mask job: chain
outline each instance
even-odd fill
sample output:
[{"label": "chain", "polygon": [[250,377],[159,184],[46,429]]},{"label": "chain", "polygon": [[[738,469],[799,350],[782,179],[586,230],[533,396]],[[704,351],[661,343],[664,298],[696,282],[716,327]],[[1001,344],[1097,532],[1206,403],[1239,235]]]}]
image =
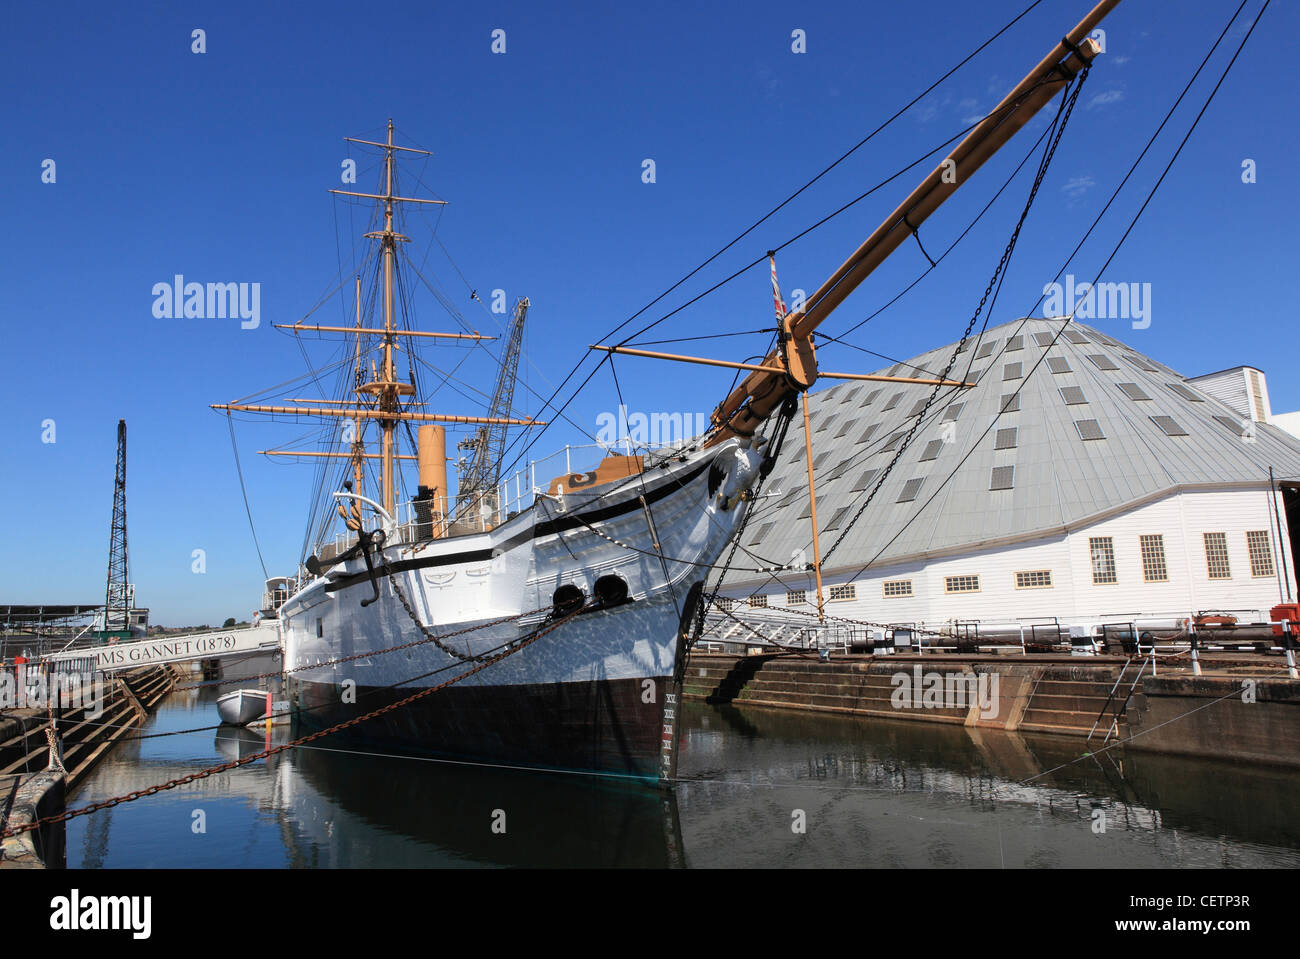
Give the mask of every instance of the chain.
[{"label": "chain", "polygon": [[[1052,141],[1044,155],[1026,203],[1000,260],[962,336],[939,379],[947,380],[974,327],[1013,253],[1023,226],[1053,158],[1080,92],[1088,76],[1091,65],[1086,63],[1079,76],[1079,80],[1068,98],[1063,98],[1054,122],[1057,128]],[[941,386],[936,383],[921,412],[916,416],[894,455],[884,469],[865,500],[822,557],[823,566],[843,541],[870,504],[902,456],[939,393]]]},{"label": "chain", "polygon": [[16,827],[6,827],[0,834],[0,838],[9,838],[51,824],[68,820],[149,796],[222,773],[297,747],[375,718],[405,706],[459,682],[520,651],[566,623],[582,611],[578,610],[521,640],[505,650],[486,659],[467,671],[442,683],[420,691],[381,708],[289,742],[272,747],[252,755],[145,788],[62,813],[50,815]]}]

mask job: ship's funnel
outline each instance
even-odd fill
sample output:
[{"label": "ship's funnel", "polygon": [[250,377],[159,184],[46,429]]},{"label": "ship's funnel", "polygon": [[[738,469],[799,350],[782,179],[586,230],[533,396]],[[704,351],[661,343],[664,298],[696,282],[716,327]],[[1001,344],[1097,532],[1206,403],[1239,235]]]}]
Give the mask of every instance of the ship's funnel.
[{"label": "ship's funnel", "polygon": [[441,425],[426,424],[418,427],[418,476],[419,488],[416,502],[419,539],[440,538],[445,535],[448,498],[447,483],[446,430]]}]

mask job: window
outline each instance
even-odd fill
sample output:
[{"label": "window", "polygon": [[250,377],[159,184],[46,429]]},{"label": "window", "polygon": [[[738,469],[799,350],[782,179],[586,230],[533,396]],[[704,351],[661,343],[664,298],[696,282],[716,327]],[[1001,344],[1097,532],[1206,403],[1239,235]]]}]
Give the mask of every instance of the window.
[{"label": "window", "polygon": [[946,408],[943,418],[944,421],[954,421],[957,419],[964,407],[965,403],[955,403]]},{"label": "window", "polygon": [[1082,405],[1088,402],[1081,388],[1077,386],[1062,387],[1060,391],[1066,405]]},{"label": "window", "polygon": [[919,490],[923,482],[923,478],[915,478],[909,480],[905,483],[898,499],[896,502],[901,503],[914,501]]},{"label": "window", "polygon": [[1046,348],[1051,346],[1054,338],[1053,333],[1046,331],[1034,333],[1034,338],[1040,347]]},{"label": "window", "polygon": [[881,452],[893,452],[898,443],[905,434],[906,430],[899,430],[891,434],[881,449]]},{"label": "window", "polygon": [[826,477],[826,482],[837,479],[850,469],[853,465],[850,461],[845,461],[836,466]]},{"label": "window", "polygon": [[792,606],[806,603],[806,590],[789,590],[786,595],[786,606]]},{"label": "window", "polygon": [[1210,532],[1203,535],[1205,549],[1208,575],[1210,579],[1230,579],[1231,575],[1225,532]]},{"label": "window", "polygon": [[928,404],[929,400],[919,400],[914,405],[908,415],[912,417],[919,416],[924,411]]},{"label": "window", "polygon": [[909,578],[901,580],[888,580],[883,582],[883,596],[887,598],[894,597],[907,597],[913,595],[912,582]]},{"label": "window", "polygon": [[748,605],[752,608],[764,608],[768,606],[768,596],[764,594],[756,594],[748,597]]},{"label": "window", "polygon": [[997,490],[1013,489],[1014,466],[1002,466],[992,468],[989,490]]},{"label": "window", "polygon": [[1093,583],[1099,585],[1117,583],[1117,574],[1114,557],[1113,541],[1112,537],[1091,537],[1089,541]]},{"label": "window", "polygon": [[893,410],[905,394],[901,391],[894,394],[883,409],[886,411]]},{"label": "window", "polygon": [[727,611],[734,609],[736,602],[735,598],[725,597],[718,597],[715,602],[715,603],[720,610]]},{"label": "window", "polygon": [[976,354],[975,359],[984,359],[991,355],[996,347],[997,341],[993,340],[982,344]]},{"label": "window", "polygon": [[1171,417],[1164,415],[1158,415],[1149,417],[1166,435],[1173,436],[1184,436],[1188,435],[1185,429],[1182,428],[1180,424]]},{"label": "window", "polygon": [[1156,534],[1141,535],[1139,539],[1144,578],[1145,582],[1168,582],[1168,576],[1162,535]]},{"label": "window", "polygon": [[774,526],[774,523],[769,522],[760,527],[755,534],[753,538],[749,541],[749,545],[753,546],[762,544]]},{"label": "window", "polygon": [[813,467],[814,471],[820,470],[824,465],[827,459],[832,455],[834,451],[826,451],[817,456],[813,463]]},{"label": "window", "polygon": [[1005,365],[1003,379],[1005,381],[1022,378],[1022,363],[1011,363]]},{"label": "window", "polygon": [[1148,401],[1152,398],[1142,390],[1138,384],[1134,383],[1119,383],[1118,386],[1129,398],[1135,401]]},{"label": "window", "polygon": [[847,403],[853,399],[861,389],[861,386],[857,386],[844,392],[840,403]]},{"label": "window", "polygon": [[829,599],[832,601],[841,601],[852,600],[856,598],[856,584],[844,584],[840,585],[831,586],[829,592]]},{"label": "window", "polygon": [[872,424],[866,427],[866,428],[857,441],[858,444],[866,443],[876,431],[878,428],[878,424]]},{"label": "window", "polygon": [[1018,428],[1012,427],[997,430],[995,445],[995,449],[1014,449],[1017,445],[1017,438]]},{"label": "window", "polygon": [[833,419],[833,417],[828,414],[823,414],[818,417],[818,424],[814,432],[821,432],[827,429],[830,425]]},{"label": "window", "polygon": [[1100,426],[1099,422],[1094,419],[1076,421],[1075,424],[1081,439],[1087,441],[1105,439],[1105,435]]},{"label": "window", "polygon": [[1032,571],[1016,571],[1015,576],[1015,585],[1017,589],[1049,588],[1053,586],[1051,570],[1034,570]]},{"label": "window", "polygon": [[1227,416],[1217,415],[1214,419],[1239,437],[1244,439],[1253,436],[1253,421],[1249,419],[1243,419],[1239,421]]},{"label": "window", "polygon": [[930,461],[936,459],[939,452],[944,444],[942,439],[930,441],[925,448],[920,458],[921,462]]},{"label": "window", "polygon": [[857,424],[854,419],[846,417],[844,423],[836,433],[834,438],[840,438],[850,431]]},{"label": "window", "polygon": [[1014,351],[1018,351],[1023,349],[1023,336],[1018,335],[1009,338],[1005,349],[1007,352]]},{"label": "window", "polygon": [[829,531],[839,529],[846,515],[851,511],[849,507],[839,508],[834,515],[830,523],[825,527],[825,531]]},{"label": "window", "polygon": [[1086,344],[1090,342],[1087,338],[1077,331],[1069,330],[1064,335],[1073,343],[1077,345]]},{"label": "window", "polygon": [[1247,531],[1246,536],[1251,568],[1251,575],[1255,577],[1269,577],[1274,575],[1274,569],[1272,551],[1269,531],[1265,530]]},{"label": "window", "polygon": [[1003,413],[1010,412],[1018,412],[1020,409],[1020,395],[1018,392],[1013,394],[1006,394],[1002,395],[1001,409]]},{"label": "window", "polygon": [[1120,369],[1106,354],[1089,354],[1088,358],[1098,369],[1108,371]]},{"label": "window", "polygon": [[961,593],[978,592],[980,588],[980,580],[978,575],[945,576],[945,593]]},{"label": "window", "polygon": [[1072,370],[1067,360],[1063,357],[1057,357],[1048,357],[1046,362],[1049,369],[1053,374],[1061,374],[1071,372]]},{"label": "window", "polygon": [[870,486],[878,471],[874,469],[864,470],[852,488],[852,492],[859,492],[867,490]]},{"label": "window", "polygon": [[1204,398],[1199,395],[1184,385],[1177,383],[1167,383],[1168,388],[1184,399],[1194,402],[1204,402]]},{"label": "window", "polygon": [[871,404],[879,395],[882,391],[882,389],[876,389],[867,395],[862,405],[867,406]]}]

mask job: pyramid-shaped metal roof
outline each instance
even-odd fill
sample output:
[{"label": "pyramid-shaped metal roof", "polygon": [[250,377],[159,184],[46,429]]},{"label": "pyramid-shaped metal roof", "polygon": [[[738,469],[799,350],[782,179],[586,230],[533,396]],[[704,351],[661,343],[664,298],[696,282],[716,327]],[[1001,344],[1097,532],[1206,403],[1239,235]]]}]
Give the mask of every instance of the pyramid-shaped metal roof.
[{"label": "pyramid-shaped metal roof", "polygon": [[[1279,480],[1300,480],[1300,440],[1267,424],[1244,422],[1238,413],[1186,382],[1181,375],[1098,330],[1061,319],[1028,318],[1005,323],[969,340],[949,377],[978,383],[970,388],[942,388],[922,417],[932,386],[849,381],[809,396],[821,552],[844,537],[824,566],[827,570],[889,564],[1066,531],[1180,489],[1267,485],[1270,466]],[[797,416],[740,542],[748,551],[780,565],[800,550],[812,557],[802,419]],[[884,375],[936,378],[958,346],[955,342],[877,372]],[[922,416],[915,435],[856,523],[850,523],[918,416]]]}]

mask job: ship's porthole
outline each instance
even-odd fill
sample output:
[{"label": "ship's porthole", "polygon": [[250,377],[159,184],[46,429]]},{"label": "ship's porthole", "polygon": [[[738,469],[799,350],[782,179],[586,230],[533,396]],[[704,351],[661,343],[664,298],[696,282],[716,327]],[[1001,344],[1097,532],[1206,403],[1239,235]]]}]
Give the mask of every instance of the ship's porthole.
[{"label": "ship's porthole", "polygon": [[594,583],[593,590],[596,598],[602,607],[611,607],[620,605],[628,601],[628,584],[622,577],[615,575],[605,575],[598,578]]},{"label": "ship's porthole", "polygon": [[581,588],[573,584],[564,584],[553,593],[553,612],[556,617],[568,616],[582,608],[586,601],[586,596]]}]

